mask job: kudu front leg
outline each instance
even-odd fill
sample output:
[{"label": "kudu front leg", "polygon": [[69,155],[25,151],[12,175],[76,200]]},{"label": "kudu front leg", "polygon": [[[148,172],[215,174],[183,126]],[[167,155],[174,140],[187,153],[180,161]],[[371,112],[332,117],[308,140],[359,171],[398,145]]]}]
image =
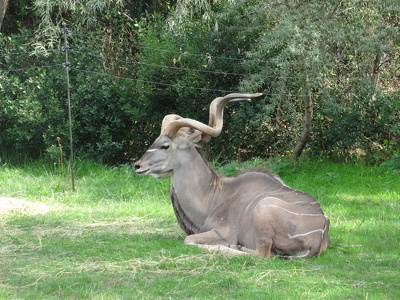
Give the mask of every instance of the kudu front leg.
[{"label": "kudu front leg", "polygon": [[217,252],[223,253],[231,255],[247,255],[251,252],[245,252],[238,249],[237,245],[229,245],[227,241],[222,238],[213,228],[212,230],[202,233],[190,235],[185,238],[184,243],[188,245],[195,245],[202,249],[204,249],[208,251]]},{"label": "kudu front leg", "polygon": [[228,246],[228,244],[213,228],[212,230],[205,232],[197,234],[193,234],[186,237],[184,241],[185,244],[190,245],[223,245]]}]

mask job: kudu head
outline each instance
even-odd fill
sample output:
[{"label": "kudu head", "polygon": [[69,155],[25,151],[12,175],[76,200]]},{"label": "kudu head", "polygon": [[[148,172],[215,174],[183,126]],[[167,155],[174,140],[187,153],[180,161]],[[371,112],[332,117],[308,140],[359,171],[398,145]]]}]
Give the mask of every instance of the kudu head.
[{"label": "kudu head", "polygon": [[196,151],[195,147],[207,143],[212,137],[216,137],[221,133],[223,125],[223,110],[226,103],[240,101],[248,101],[252,98],[258,97],[262,95],[261,93],[251,94],[232,93],[223,97],[219,97],[213,100],[210,106],[209,124],[207,125],[196,120],[182,117],[173,114],[165,116],[162,123],[160,135],[145,153],[134,165],[137,174],[142,175],[149,175],[158,178],[170,175],[176,166],[184,164],[186,160],[191,160],[190,152]]}]

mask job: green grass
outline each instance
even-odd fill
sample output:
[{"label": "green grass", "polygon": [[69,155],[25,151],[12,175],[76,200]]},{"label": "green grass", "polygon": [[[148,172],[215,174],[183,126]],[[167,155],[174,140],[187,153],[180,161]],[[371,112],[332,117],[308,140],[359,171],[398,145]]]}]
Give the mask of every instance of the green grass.
[{"label": "green grass", "polygon": [[49,163],[37,162],[16,166],[3,161],[0,165],[0,196],[20,198],[50,206],[51,210],[45,214],[35,210],[15,211],[0,215],[0,299],[270,299],[400,299],[400,217],[400,176],[379,167],[368,167],[357,164],[344,165],[325,162],[303,162],[295,167],[288,165],[281,167],[274,163],[283,179],[289,186],[308,192],[316,197],[331,220],[330,236],[332,240],[327,251],[320,258],[286,260],[280,259],[265,260],[253,257],[232,257],[206,252],[197,248],[183,245],[184,234],[176,222],[169,199],[169,179],[156,179],[136,176],[130,166],[108,167],[78,160],[76,168],[76,193],[71,193],[69,178],[61,178],[57,169]]}]

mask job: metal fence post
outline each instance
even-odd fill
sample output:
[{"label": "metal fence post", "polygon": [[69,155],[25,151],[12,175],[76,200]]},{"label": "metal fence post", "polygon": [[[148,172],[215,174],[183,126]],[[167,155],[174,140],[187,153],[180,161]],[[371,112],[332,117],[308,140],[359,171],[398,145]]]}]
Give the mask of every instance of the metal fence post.
[{"label": "metal fence post", "polygon": [[65,52],[65,62],[61,65],[66,69],[67,91],[68,104],[69,126],[70,149],[70,161],[71,179],[72,191],[75,192],[75,185],[74,180],[75,182],[74,167],[74,156],[73,145],[72,122],[72,116],[71,101],[70,90],[69,69],[70,63],[68,59],[68,53],[69,47],[67,38],[68,30],[66,26],[66,25],[65,21],[63,24],[63,28],[61,31],[64,37],[64,44],[62,47],[62,51]]}]

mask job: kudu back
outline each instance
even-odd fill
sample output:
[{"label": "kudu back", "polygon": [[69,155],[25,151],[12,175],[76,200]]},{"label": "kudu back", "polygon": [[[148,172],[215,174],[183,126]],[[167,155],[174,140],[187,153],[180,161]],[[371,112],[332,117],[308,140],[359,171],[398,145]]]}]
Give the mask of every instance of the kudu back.
[{"label": "kudu back", "polygon": [[236,253],[249,252],[265,258],[275,255],[301,257],[319,256],[328,246],[329,219],[325,216],[318,202],[311,195],[287,187],[277,175],[264,171],[251,171],[244,172],[235,177],[224,177],[217,174],[210,168],[197,148],[206,144],[213,137],[217,137],[222,131],[224,106],[227,102],[247,101],[263,94],[239,94],[235,93],[214,99],[210,106],[210,116],[208,125],[195,120],[181,117],[177,115],[167,115],[162,122],[161,134],[135,165],[136,173],[140,175],[150,175],[158,178],[171,175],[171,197],[174,211],[180,225],[187,235],[184,243],[206,248],[228,249]]}]

